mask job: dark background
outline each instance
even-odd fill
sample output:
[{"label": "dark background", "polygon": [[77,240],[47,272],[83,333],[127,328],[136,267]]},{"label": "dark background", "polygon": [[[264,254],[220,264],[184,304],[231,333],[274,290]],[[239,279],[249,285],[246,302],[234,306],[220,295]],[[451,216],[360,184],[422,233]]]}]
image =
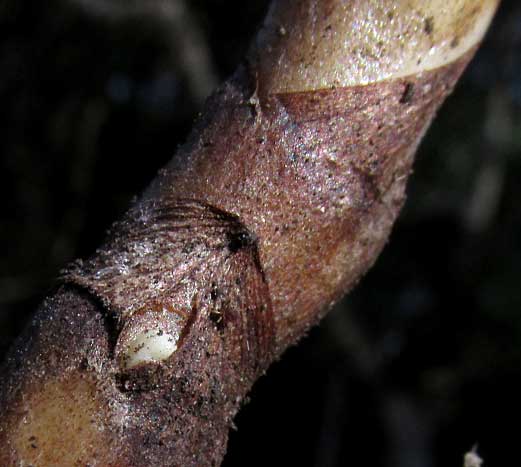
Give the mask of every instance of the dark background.
[{"label": "dark background", "polygon": [[[233,433],[224,466],[349,466],[399,467],[462,466],[462,454],[476,443],[488,466],[518,465],[521,376],[521,5],[513,0],[504,2],[484,45],[422,144],[409,189],[407,203],[384,253],[359,287],[259,381],[236,422],[239,431]],[[0,0],[0,241],[0,357],[51,286],[59,270],[75,257],[86,257],[98,246],[111,222],[123,213],[134,195],[140,192],[182,143],[208,92],[234,70],[266,9],[267,1],[211,0],[177,1],[57,0],[38,2]]]}]

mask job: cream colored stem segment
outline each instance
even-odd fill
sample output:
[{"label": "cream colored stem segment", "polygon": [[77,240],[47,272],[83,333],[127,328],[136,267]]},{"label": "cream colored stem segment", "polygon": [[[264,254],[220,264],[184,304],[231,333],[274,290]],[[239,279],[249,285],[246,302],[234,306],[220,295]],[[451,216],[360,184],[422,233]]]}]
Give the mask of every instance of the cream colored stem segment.
[{"label": "cream colored stem segment", "polygon": [[361,85],[416,74],[441,67],[456,60],[481,41],[498,5],[498,0],[349,0],[330,2],[314,0],[287,0],[274,3],[259,39],[261,81],[269,93],[297,92],[320,89]]}]

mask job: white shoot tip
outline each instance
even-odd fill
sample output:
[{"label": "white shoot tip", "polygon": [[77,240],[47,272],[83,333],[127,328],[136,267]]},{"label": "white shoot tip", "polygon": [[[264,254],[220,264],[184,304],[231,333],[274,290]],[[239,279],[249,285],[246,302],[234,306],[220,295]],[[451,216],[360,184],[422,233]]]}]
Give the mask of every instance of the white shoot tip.
[{"label": "white shoot tip", "polygon": [[132,368],[142,364],[151,363],[157,363],[166,360],[174,353],[177,348],[178,337],[156,328],[157,329],[147,329],[135,335],[128,343],[123,353],[123,361],[126,368]]}]

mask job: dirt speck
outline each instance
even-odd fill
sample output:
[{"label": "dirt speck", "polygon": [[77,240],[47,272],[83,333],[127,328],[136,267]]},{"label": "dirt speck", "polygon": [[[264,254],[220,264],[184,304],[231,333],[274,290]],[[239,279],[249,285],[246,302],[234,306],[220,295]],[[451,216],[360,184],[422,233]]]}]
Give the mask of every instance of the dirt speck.
[{"label": "dirt speck", "polygon": [[399,102],[402,104],[409,104],[413,100],[414,92],[414,84],[409,82],[408,81],[405,85],[402,95]]},{"label": "dirt speck", "polygon": [[432,35],[432,34],[434,30],[434,18],[431,16],[424,19],[424,30],[425,34],[430,35],[428,36]]}]

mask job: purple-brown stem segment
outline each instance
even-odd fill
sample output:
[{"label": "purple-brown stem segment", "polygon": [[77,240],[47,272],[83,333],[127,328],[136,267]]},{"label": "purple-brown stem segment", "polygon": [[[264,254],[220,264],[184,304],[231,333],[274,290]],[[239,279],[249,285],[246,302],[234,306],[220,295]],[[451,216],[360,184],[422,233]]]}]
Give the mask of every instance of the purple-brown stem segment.
[{"label": "purple-brown stem segment", "polygon": [[417,146],[442,101],[449,94],[481,40],[497,6],[497,0],[351,0],[276,0],[251,51],[234,76],[213,95],[188,141],[119,223],[115,224],[105,244],[89,260],[77,262],[66,270],[56,291],[42,305],[4,364],[0,400],[0,465],[204,466],[219,465],[225,452],[228,430],[243,398],[270,363],[305,333],[371,266],[384,245],[405,197],[405,187]]}]

